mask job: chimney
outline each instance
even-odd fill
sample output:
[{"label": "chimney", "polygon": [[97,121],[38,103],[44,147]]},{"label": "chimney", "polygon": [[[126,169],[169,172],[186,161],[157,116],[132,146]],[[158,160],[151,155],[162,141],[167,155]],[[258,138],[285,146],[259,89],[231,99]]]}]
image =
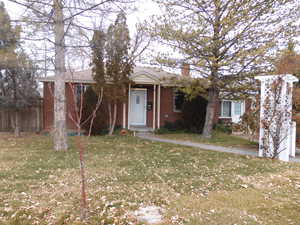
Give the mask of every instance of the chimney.
[{"label": "chimney", "polygon": [[181,71],[181,75],[185,77],[190,77],[190,65],[186,63],[183,63],[182,66]]}]

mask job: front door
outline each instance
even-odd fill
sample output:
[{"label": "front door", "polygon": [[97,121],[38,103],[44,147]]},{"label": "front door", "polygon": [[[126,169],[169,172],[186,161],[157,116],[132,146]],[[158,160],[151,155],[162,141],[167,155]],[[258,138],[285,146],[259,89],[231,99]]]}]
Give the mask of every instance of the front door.
[{"label": "front door", "polygon": [[147,94],[146,89],[142,89],[140,90],[133,90],[131,91],[130,106],[130,125],[146,126],[146,104]]}]

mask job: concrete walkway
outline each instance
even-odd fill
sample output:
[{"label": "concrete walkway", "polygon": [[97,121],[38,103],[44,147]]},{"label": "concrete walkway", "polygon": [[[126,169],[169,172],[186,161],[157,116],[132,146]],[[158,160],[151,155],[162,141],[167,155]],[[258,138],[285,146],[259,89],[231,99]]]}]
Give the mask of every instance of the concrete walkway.
[{"label": "concrete walkway", "polygon": [[[153,135],[149,133],[137,133],[136,136],[143,139],[160,142],[169,143],[199,148],[199,149],[215,151],[222,152],[237,154],[242,155],[247,155],[255,157],[258,157],[258,152],[251,151],[251,150],[228,147],[219,146],[208,144],[198,143],[187,141],[174,140],[170,139],[160,138]],[[300,163],[300,158],[296,157],[296,158],[291,157],[290,160],[292,162],[296,162]]]}]

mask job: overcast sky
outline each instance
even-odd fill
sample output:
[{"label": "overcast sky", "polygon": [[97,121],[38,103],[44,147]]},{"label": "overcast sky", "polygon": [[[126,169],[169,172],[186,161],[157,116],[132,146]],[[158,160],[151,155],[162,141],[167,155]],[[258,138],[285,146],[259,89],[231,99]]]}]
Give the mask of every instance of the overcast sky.
[{"label": "overcast sky", "polygon": [[[135,4],[137,11],[134,12],[129,14],[127,18],[127,22],[129,27],[132,33],[135,29],[135,25],[138,23],[150,18],[152,15],[157,14],[160,10],[160,8],[154,3],[150,0],[138,0]],[[25,9],[21,6],[8,0],[0,0],[4,2],[6,8],[12,20],[13,19],[17,19],[24,13]]]},{"label": "overcast sky", "polygon": [[[150,0],[138,0],[135,4],[138,10],[137,11],[132,13],[127,16],[127,22],[132,36],[135,31],[135,26],[136,24],[145,20],[149,19],[152,15],[160,13],[160,8],[154,3]],[[24,10],[24,8],[18,5],[7,0],[2,0],[5,4],[7,10],[8,10],[9,14],[12,19],[17,19],[23,14]],[[161,47],[157,48],[157,44],[153,46],[148,50],[148,53],[154,52],[154,55],[157,50],[157,49],[165,51],[170,51],[170,49],[165,48]],[[109,22],[107,24],[111,23],[115,20],[115,16],[110,18]],[[300,51],[299,46],[297,46],[297,50]],[[88,60],[87,58],[87,63],[85,64],[88,64]],[[176,55],[172,52],[171,54]],[[300,18],[299,20],[299,25],[300,23]],[[179,55],[177,54],[176,54],[177,57]],[[39,57],[41,56],[37,56],[35,57]]]},{"label": "overcast sky", "polygon": [[[153,15],[158,13],[159,11],[160,13],[160,8],[154,3],[150,0],[138,0],[135,4],[137,10],[127,15],[127,23],[129,27],[130,31],[130,34],[132,37],[136,30],[135,29],[136,24],[148,19]],[[16,20],[18,19],[24,14],[25,8],[15,3],[11,2],[8,0],[1,1],[3,1],[8,12],[12,20]],[[41,46],[43,44],[39,44],[31,42],[26,42],[25,47],[26,48],[30,50],[35,48],[35,45]],[[34,54],[30,57],[35,57],[36,61],[43,57],[43,51],[39,51],[41,55]],[[115,15],[113,15],[109,18],[106,18],[107,20],[106,24],[108,25],[112,23],[115,19]],[[90,64],[88,59],[87,58],[84,64],[86,65]],[[150,46],[150,48],[149,52],[153,51]],[[80,18],[83,19],[84,21],[84,18]],[[86,22],[89,23],[90,25],[90,22]],[[24,29],[24,24],[23,27]],[[43,48],[42,46],[41,49]]]}]

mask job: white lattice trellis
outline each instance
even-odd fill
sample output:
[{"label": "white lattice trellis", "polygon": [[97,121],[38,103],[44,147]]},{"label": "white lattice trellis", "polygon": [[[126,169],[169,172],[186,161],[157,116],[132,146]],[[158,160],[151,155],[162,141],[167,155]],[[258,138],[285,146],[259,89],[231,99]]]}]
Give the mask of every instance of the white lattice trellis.
[{"label": "white lattice trellis", "polygon": [[285,161],[289,161],[289,156],[295,156],[295,135],[295,123],[292,123],[292,96],[293,82],[297,82],[298,78],[288,74],[282,75],[257,76],[255,78],[261,81],[261,91],[260,114],[260,126],[259,149],[259,157],[269,157],[273,158],[277,157],[281,160]]}]

